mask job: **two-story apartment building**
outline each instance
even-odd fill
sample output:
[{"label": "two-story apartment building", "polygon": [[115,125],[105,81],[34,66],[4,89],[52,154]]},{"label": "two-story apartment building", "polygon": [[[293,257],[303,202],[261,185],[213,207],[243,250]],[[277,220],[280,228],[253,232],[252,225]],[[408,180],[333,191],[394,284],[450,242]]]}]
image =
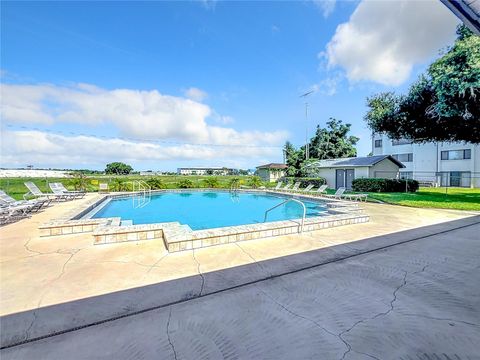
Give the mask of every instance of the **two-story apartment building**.
[{"label": "two-story apartment building", "polygon": [[397,140],[392,140],[385,135],[375,134],[372,138],[372,151],[373,155],[390,155],[404,164],[405,168],[401,169],[400,173],[402,177],[412,178],[424,182],[428,182],[434,185],[439,186],[480,187],[480,146],[469,143],[453,142],[450,143],[444,142],[435,143],[415,144],[410,141],[405,139]]}]

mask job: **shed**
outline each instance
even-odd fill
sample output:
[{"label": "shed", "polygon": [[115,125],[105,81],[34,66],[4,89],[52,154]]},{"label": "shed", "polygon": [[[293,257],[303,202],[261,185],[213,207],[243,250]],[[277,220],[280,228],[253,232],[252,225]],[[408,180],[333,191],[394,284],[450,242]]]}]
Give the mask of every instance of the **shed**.
[{"label": "shed", "polygon": [[276,163],[271,163],[267,164],[256,167],[257,171],[257,175],[264,181],[272,182],[277,180],[285,176],[286,174],[286,169],[288,168],[286,164]]},{"label": "shed", "polygon": [[389,155],[380,155],[376,156],[319,160],[314,162],[309,166],[316,176],[325,178],[329,187],[337,189],[341,187],[351,188],[352,181],[357,178],[398,178],[399,169],[405,167],[401,162]]}]

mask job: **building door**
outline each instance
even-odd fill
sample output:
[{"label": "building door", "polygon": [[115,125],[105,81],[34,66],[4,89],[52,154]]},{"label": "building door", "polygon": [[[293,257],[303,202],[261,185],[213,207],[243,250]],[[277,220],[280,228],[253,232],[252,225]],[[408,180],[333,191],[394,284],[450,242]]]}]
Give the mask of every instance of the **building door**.
[{"label": "building door", "polygon": [[345,185],[345,170],[341,169],[336,169],[336,187],[334,188],[338,189],[340,187],[344,187]]},{"label": "building door", "polygon": [[348,169],[346,170],[345,171],[345,185],[346,189],[351,189],[352,187],[352,181],[353,181],[355,177],[354,173],[354,169]]}]

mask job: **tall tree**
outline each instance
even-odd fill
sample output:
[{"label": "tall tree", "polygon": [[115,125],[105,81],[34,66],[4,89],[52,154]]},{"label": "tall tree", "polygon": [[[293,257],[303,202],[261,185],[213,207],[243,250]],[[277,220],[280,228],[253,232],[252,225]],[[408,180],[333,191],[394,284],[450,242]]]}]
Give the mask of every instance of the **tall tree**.
[{"label": "tall tree", "polygon": [[131,166],[121,162],[113,162],[106,165],[105,173],[108,174],[125,175],[129,174],[134,170]]},{"label": "tall tree", "polygon": [[309,151],[309,157],[322,160],[322,159],[326,159],[350,157],[355,157],[357,153],[355,146],[360,138],[348,135],[351,128],[351,124],[343,124],[342,121],[331,117],[326,128],[321,128],[318,124],[314,137],[310,140]]},{"label": "tall tree", "polygon": [[406,95],[397,95],[391,92],[377,94],[367,99],[369,110],[364,118],[372,131],[385,133],[392,138],[409,138],[416,142],[439,141],[466,141],[480,144],[480,36],[474,35],[469,29],[462,25],[457,30],[458,37],[454,45],[445,52],[440,58],[430,65],[426,73],[419,78],[410,88]]},{"label": "tall tree", "polygon": [[288,140],[285,144],[283,149],[286,161],[287,167],[288,165],[287,172],[287,176],[297,176],[299,170],[302,162],[305,158],[304,151],[300,149],[296,149],[294,145],[290,142]]}]

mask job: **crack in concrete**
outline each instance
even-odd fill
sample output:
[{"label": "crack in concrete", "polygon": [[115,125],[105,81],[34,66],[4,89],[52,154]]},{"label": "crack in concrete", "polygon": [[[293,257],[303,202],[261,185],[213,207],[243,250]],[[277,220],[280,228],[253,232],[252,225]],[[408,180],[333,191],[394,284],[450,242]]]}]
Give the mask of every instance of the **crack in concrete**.
[{"label": "crack in concrete", "polygon": [[269,294],[262,289],[259,289],[264,295],[287,312],[292,315],[299,318],[303,319],[312,323],[319,328],[330,335],[340,339],[344,344],[344,345],[348,347],[347,343],[342,339],[338,337],[338,335],[327,329],[319,323],[316,321],[294,312],[278,301]]},{"label": "crack in concrete", "polygon": [[168,341],[173,352],[174,358],[176,360],[177,360],[177,355],[176,350],[171,340],[169,326],[170,328],[170,324],[172,312],[172,308],[170,307],[169,317],[168,318],[166,330]]},{"label": "crack in concrete", "polygon": [[37,255],[33,255],[35,256],[48,254],[50,253],[44,253],[34,250],[32,250],[32,249],[28,247],[29,242],[33,239],[31,238],[30,238],[24,243],[24,247],[28,252],[36,254]]},{"label": "crack in concrete", "polygon": [[197,265],[197,269],[198,273],[201,278],[202,282],[201,284],[201,288],[199,294],[196,296],[201,296],[204,289],[205,280],[204,276],[200,270],[200,264],[195,255],[195,249],[193,249],[192,252],[193,258]]},{"label": "crack in concrete", "polygon": [[158,267],[157,266],[160,262],[161,261],[170,254],[167,252],[166,254],[161,257],[153,264],[152,264],[147,272],[148,273],[150,273],[154,267]]},{"label": "crack in concrete", "polygon": [[28,328],[26,329],[25,334],[25,340],[28,340],[29,336],[29,333],[35,322],[37,318],[36,310],[34,310],[32,314],[33,316],[33,318]]},{"label": "crack in concrete", "polygon": [[[338,337],[342,339],[347,345],[348,349],[342,356],[341,360],[345,359],[347,354],[352,351],[357,352],[352,349],[351,345],[343,338],[343,335],[351,331],[358,325],[377,318],[381,316],[385,316],[394,310],[394,304],[397,299],[397,292],[407,284],[406,277],[407,279],[408,271],[402,270],[404,273],[403,280],[401,284],[394,289],[393,294],[393,298],[390,302],[390,307],[387,311],[383,312],[377,314],[372,317],[360,320],[356,322],[349,328],[345,330],[338,334]],[[367,354],[363,354],[374,358],[374,356]],[[429,265],[427,265],[423,268],[425,268]]]},{"label": "crack in concrete", "polygon": [[[72,249],[72,251],[70,254],[69,258],[65,261],[63,265],[60,273],[57,277],[53,279],[45,286],[45,290],[40,297],[40,298],[37,304],[37,309],[40,308],[44,298],[48,291],[48,289],[52,284],[60,279],[65,273],[66,267],[67,265],[77,253],[81,251],[83,249]],[[66,253],[62,253],[61,250],[58,250],[54,253],[63,254],[68,254],[68,252]]]},{"label": "crack in concrete", "polygon": [[268,277],[272,277],[274,275],[272,274],[264,268],[264,266],[259,263],[254,257],[241,246],[237,243],[235,243],[237,247],[239,247],[242,251],[243,252],[255,263],[258,267],[268,275]]}]

